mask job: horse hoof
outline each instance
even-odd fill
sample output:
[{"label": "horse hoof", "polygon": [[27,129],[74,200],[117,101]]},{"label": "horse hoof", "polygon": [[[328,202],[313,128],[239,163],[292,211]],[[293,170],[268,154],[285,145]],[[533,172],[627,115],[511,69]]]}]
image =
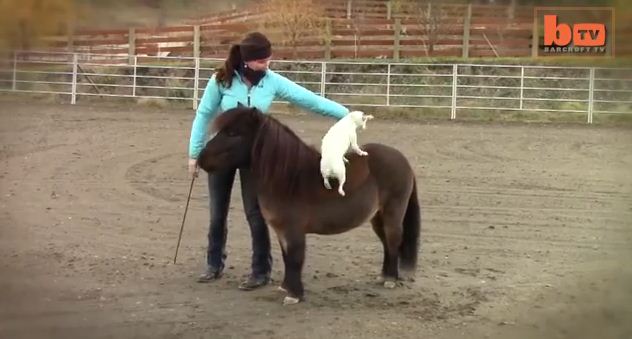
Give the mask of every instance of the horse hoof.
[{"label": "horse hoof", "polygon": [[292,305],[297,304],[301,301],[299,300],[301,299],[297,298],[286,296],[283,301],[283,305]]},{"label": "horse hoof", "polygon": [[415,282],[415,279],[414,272],[407,272],[402,270],[400,273],[400,280],[408,282]]},{"label": "horse hoof", "polygon": [[388,289],[392,289],[396,287],[396,283],[393,281],[385,281],[384,283],[384,287]]}]

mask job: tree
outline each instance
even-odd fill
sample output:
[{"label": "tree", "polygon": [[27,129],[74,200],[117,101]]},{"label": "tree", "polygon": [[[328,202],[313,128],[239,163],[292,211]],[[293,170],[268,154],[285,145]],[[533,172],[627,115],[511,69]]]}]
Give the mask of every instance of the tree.
[{"label": "tree", "polygon": [[67,29],[77,18],[78,10],[73,0],[0,0],[0,49],[23,49],[27,50],[37,46],[43,42],[41,38],[53,35],[63,35],[67,33]]},{"label": "tree", "polygon": [[322,42],[326,35],[325,12],[320,3],[314,0],[264,0],[261,6],[261,12],[265,13],[262,19],[261,30],[271,37],[272,40],[281,45],[292,47],[292,57],[296,58],[298,54],[298,47],[305,38],[315,38],[318,42]]},{"label": "tree", "polygon": [[[426,55],[429,56],[434,52],[435,47],[443,36],[450,35],[459,35],[452,32],[455,28],[459,27],[459,20],[463,21],[463,15],[457,6],[441,5],[439,0],[434,0],[421,1],[417,0],[394,0],[392,6],[393,13],[405,20],[409,20],[414,23],[412,27],[420,29],[426,37],[421,41],[425,46]],[[402,26],[403,33],[406,34],[406,26]]]}]

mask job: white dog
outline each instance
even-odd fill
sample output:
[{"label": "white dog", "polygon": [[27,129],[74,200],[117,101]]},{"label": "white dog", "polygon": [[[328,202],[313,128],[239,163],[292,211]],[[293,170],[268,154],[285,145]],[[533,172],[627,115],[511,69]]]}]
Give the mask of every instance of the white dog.
[{"label": "white dog", "polygon": [[373,115],[366,115],[360,111],[352,111],[331,127],[322,139],[320,169],[324,182],[324,186],[328,189],[332,189],[328,178],[333,177],[338,178],[339,186],[338,191],[340,195],[345,196],[343,186],[346,180],[346,168],[345,164],[348,160],[344,156],[350,148],[361,156],[365,156],[369,154],[358,147],[356,130],[360,127],[366,129],[367,120],[373,119]]}]

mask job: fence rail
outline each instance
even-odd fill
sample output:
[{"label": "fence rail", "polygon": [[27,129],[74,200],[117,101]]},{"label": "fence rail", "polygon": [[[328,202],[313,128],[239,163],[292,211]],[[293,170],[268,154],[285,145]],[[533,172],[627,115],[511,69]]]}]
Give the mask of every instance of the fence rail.
[{"label": "fence rail", "polygon": [[[434,4],[430,7],[417,5],[410,7],[414,2],[395,6],[389,1],[345,1],[324,2],[327,18],[324,29],[301,33],[300,42],[275,44],[275,57],[294,59],[379,58],[392,58],[397,61],[401,58],[428,56],[482,57],[489,56],[532,56],[531,37],[533,30],[532,7],[449,4]],[[164,56],[207,57],[221,57],[230,46],[241,38],[245,32],[263,29],[277,40],[282,41],[287,29],[264,27],[263,23],[275,22],[269,9],[262,8],[258,10],[246,10],[212,16],[206,19],[193,20],[181,26],[98,30],[81,30],[47,38],[50,50],[79,53],[96,53]],[[297,32],[301,31],[300,27],[288,28]]]},{"label": "fence rail", "polygon": [[[271,68],[320,95],[330,98],[350,107],[387,107],[420,108],[420,115],[426,110],[438,110],[453,119],[458,119],[460,112],[476,110],[499,112],[518,111],[585,115],[586,123],[592,123],[594,114],[632,114],[632,68],[536,66],[474,64],[337,62],[333,61],[291,61],[279,60],[272,63]],[[73,105],[83,97],[151,98],[190,101],[194,110],[197,106],[213,70],[224,60],[208,58],[127,56],[71,53],[19,52],[12,53],[12,58],[0,60],[0,92],[44,93],[65,96]]]},{"label": "fence rail", "polygon": [[[266,8],[254,1],[243,10],[233,10],[187,21],[174,26],[160,27],[136,27],[101,30],[69,30],[61,34],[44,38],[46,49],[64,52],[196,57],[223,57],[230,46],[240,40],[245,32],[262,29],[274,40],[275,58],[306,59],[374,58],[398,60],[419,57],[534,57],[538,55],[537,23],[534,19],[534,7],[530,5],[500,5],[407,1],[363,0],[329,0],[323,2],[322,28],[305,31],[303,23],[281,29],[274,15],[277,11]],[[630,16],[618,11],[616,33],[612,35],[617,56],[632,56],[632,44],[627,43],[632,37],[632,25],[627,24]],[[301,41],[290,41],[289,37],[298,34]]]}]

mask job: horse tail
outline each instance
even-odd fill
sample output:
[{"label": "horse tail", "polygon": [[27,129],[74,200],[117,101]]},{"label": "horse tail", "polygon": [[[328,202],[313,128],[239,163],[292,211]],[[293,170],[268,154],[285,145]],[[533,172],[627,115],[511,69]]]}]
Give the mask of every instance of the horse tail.
[{"label": "horse tail", "polygon": [[402,241],[399,249],[400,263],[402,269],[405,270],[412,271],[416,268],[420,238],[421,220],[421,215],[417,192],[416,180],[413,177],[413,186],[411,194],[409,198],[408,204],[403,221],[403,228]]}]

